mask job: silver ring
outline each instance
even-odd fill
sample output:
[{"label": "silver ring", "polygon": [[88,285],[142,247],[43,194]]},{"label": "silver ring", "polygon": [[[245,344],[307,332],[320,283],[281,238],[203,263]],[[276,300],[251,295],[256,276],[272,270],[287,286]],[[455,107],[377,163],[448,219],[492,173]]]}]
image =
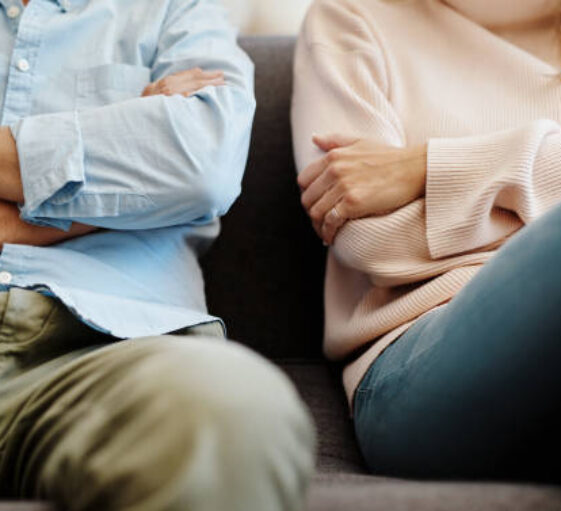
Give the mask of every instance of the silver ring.
[{"label": "silver ring", "polygon": [[329,211],[328,215],[331,219],[335,221],[339,221],[342,220],[342,217],[337,209],[337,206],[335,206]]}]

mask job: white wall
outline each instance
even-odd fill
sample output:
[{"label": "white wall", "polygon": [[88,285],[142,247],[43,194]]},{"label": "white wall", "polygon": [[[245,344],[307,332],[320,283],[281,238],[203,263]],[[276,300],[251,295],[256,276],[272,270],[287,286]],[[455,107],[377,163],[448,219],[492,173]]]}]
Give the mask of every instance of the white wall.
[{"label": "white wall", "polygon": [[293,35],[298,33],[301,22],[312,0],[222,0],[223,5],[228,9],[232,21],[240,30],[241,34]]}]

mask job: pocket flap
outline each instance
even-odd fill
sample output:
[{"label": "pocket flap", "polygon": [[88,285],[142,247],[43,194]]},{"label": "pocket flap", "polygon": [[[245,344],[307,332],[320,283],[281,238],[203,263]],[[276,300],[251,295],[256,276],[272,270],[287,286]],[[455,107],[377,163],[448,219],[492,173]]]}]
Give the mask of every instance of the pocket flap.
[{"label": "pocket flap", "polygon": [[140,95],[146,85],[150,82],[151,76],[151,71],[148,67],[119,63],[112,63],[89,68],[78,72],[77,79],[77,93],[81,96],[90,94],[109,89],[125,91],[129,91],[134,95]]}]

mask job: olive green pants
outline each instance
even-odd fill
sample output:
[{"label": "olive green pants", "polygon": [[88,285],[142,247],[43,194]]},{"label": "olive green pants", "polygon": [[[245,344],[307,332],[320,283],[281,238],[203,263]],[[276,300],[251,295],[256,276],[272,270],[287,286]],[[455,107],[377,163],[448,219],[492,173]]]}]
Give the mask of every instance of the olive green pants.
[{"label": "olive green pants", "polygon": [[0,294],[0,495],[5,498],[37,498],[55,502],[61,509],[106,511],[121,510],[255,511],[300,510],[307,480],[313,469],[314,436],[310,420],[291,384],[279,370],[243,346],[220,339],[221,329],[217,323],[193,328],[176,335],[119,341],[86,327],[56,300],[29,291],[14,289]]}]

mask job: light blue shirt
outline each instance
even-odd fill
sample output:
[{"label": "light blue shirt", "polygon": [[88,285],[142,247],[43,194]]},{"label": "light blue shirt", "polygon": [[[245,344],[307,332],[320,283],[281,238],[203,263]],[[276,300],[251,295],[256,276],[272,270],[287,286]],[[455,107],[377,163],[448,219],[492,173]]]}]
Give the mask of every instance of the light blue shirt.
[{"label": "light blue shirt", "polygon": [[[28,222],[68,229],[73,220],[108,229],[48,247],[5,244],[0,257],[0,291],[13,286],[35,289],[56,296],[84,321],[97,329],[124,338],[159,334],[214,320],[205,307],[203,278],[196,258],[219,233],[218,217],[226,212],[238,195],[246,162],[255,103],[253,93],[253,65],[236,44],[236,35],[225,19],[224,11],[215,0],[32,0],[25,9],[20,0],[0,0],[0,125],[9,125],[17,142],[25,200],[21,208],[21,217]],[[226,86],[206,87],[188,99],[180,95],[139,97],[145,85],[177,71],[193,68],[224,71]]]}]

